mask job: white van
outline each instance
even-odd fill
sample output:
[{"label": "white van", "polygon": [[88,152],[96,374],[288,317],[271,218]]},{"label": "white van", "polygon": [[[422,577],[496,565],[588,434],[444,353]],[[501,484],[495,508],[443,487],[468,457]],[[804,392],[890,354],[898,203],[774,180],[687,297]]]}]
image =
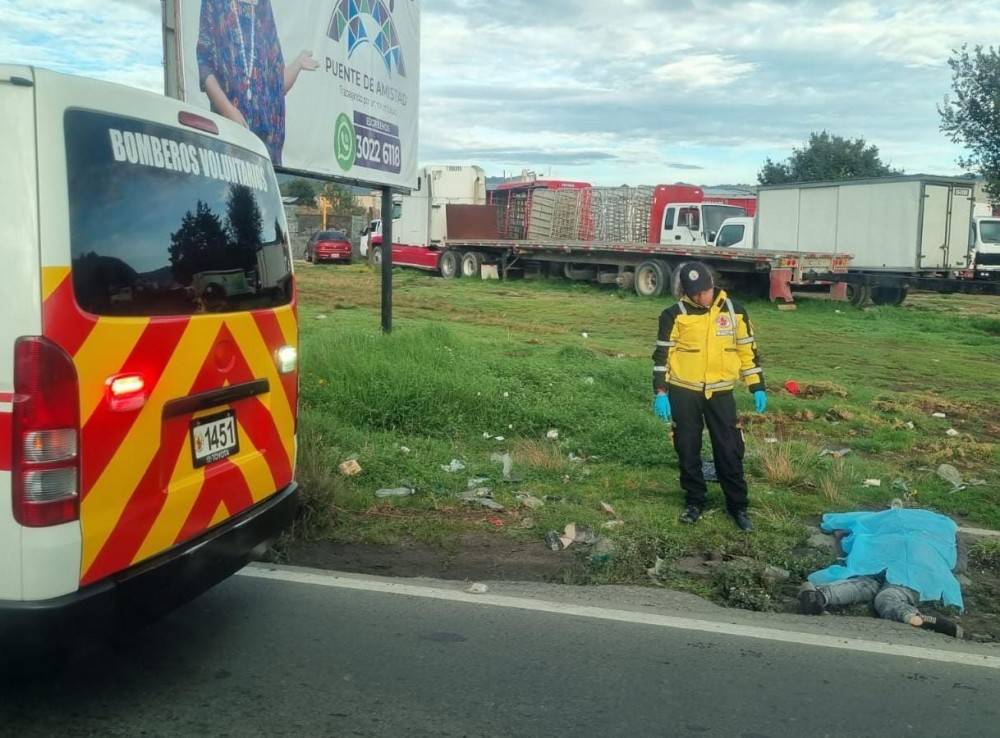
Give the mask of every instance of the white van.
[{"label": "white van", "polygon": [[[2,256],[0,347],[0,662],[7,643],[52,645],[78,633],[106,636],[123,623],[144,621],[190,599],[243,566],[255,550],[275,538],[292,520],[299,498],[294,477],[298,376],[296,306],[285,215],[265,146],[245,128],[172,99],[124,87],[24,66],[0,65],[0,246]],[[239,272],[244,289],[205,295],[206,272]]]}]

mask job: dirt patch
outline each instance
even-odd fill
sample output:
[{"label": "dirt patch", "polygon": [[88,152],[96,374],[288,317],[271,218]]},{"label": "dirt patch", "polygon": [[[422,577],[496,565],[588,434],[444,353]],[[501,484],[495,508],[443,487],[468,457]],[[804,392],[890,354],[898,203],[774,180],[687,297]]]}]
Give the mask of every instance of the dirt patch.
[{"label": "dirt patch", "polygon": [[[330,541],[292,543],[281,552],[280,563],[354,573],[404,578],[423,577],[463,581],[504,581],[589,583],[585,557],[579,555],[584,549],[553,552],[542,541],[528,540],[520,541],[487,533],[469,532],[450,542],[447,548],[412,542],[384,546]],[[744,593],[739,598],[719,598],[718,604],[788,613],[799,613],[797,593],[800,582],[794,577],[765,587],[769,592],[764,602],[761,598],[763,591],[753,577],[745,582],[722,581],[720,574],[732,579],[735,571],[767,571],[767,563],[739,557],[739,561],[727,561],[724,556],[689,557],[668,563],[668,567],[675,575],[692,582],[700,581],[716,589],[723,583],[728,592]],[[963,573],[963,593],[966,609],[958,618],[969,640],[980,642],[1000,642],[1000,570],[975,568]],[[842,613],[854,616],[874,615],[869,608],[858,606]],[[924,613],[956,617],[955,613],[926,606]],[[806,548],[799,553],[804,557],[817,553],[815,548]]]},{"label": "dirt patch", "polygon": [[395,577],[429,577],[450,580],[493,580],[550,582],[571,580],[582,566],[572,550],[553,552],[542,541],[518,541],[499,536],[472,532],[464,534],[446,549],[420,543],[410,542],[386,546],[337,542],[314,542],[293,544],[283,552],[282,563],[355,573]]}]

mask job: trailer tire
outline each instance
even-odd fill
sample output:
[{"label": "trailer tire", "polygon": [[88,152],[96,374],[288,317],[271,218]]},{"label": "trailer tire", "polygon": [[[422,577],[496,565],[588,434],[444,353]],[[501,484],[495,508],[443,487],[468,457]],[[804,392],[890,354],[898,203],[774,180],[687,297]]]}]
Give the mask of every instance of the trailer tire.
[{"label": "trailer tire", "polygon": [[848,284],[847,289],[847,298],[850,304],[855,307],[860,308],[864,307],[869,301],[872,295],[872,288],[866,285],[856,284]]},{"label": "trailer tire", "polygon": [[462,256],[461,265],[461,275],[467,277],[481,277],[481,273],[483,262],[483,256],[477,252],[467,252]]},{"label": "trailer tire", "polygon": [[382,250],[380,246],[375,246],[369,249],[369,262],[370,266],[377,269],[381,267],[382,259]]},{"label": "trailer tire", "polygon": [[442,277],[450,279],[460,277],[462,273],[461,257],[459,253],[452,250],[446,250],[441,255],[439,259],[439,271]]},{"label": "trailer tire", "polygon": [[896,307],[902,305],[908,294],[908,289],[904,287],[877,287],[872,290],[871,300],[874,304],[882,306],[889,306]]},{"label": "trailer tire", "polygon": [[654,260],[647,260],[640,263],[635,271],[634,288],[639,297],[657,297],[669,293],[672,273],[670,267],[662,261]]}]

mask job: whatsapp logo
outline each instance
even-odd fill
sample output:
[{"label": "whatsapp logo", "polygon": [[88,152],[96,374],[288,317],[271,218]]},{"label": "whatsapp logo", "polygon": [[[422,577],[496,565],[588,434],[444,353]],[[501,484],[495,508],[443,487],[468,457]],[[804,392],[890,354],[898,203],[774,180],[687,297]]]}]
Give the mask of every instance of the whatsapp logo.
[{"label": "whatsapp logo", "polygon": [[336,120],[334,135],[334,153],[338,164],[345,172],[350,171],[354,163],[356,154],[356,140],[354,127],[349,117],[342,112]]}]

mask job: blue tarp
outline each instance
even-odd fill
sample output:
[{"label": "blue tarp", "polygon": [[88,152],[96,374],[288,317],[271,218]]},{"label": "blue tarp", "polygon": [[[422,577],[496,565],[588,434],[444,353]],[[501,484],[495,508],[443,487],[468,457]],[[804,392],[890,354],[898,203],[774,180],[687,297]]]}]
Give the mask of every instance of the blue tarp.
[{"label": "blue tarp", "polygon": [[942,602],[963,609],[961,588],[953,573],[957,558],[957,525],[948,517],[927,510],[891,509],[879,512],[828,513],[823,516],[822,531],[831,533],[835,530],[845,530],[849,533],[840,541],[845,557],[844,565],[836,564],[812,574],[807,579],[816,586],[856,576],[884,574],[888,583],[902,585],[918,591],[921,601]]}]

